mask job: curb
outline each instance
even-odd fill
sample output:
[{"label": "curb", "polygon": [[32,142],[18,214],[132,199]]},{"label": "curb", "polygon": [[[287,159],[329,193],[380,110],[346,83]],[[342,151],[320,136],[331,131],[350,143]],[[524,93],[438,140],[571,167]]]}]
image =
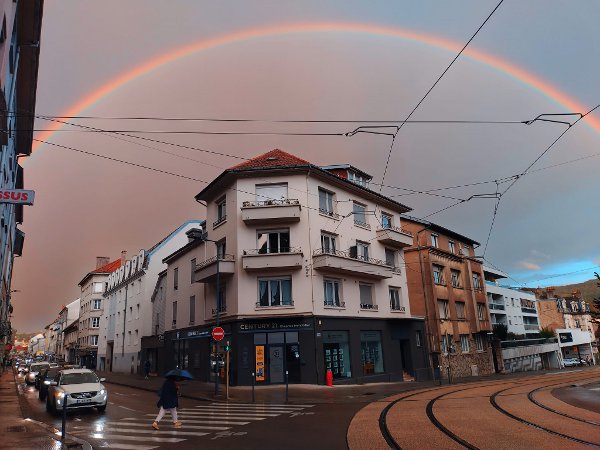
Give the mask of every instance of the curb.
[{"label": "curb", "polygon": [[67,439],[63,442],[57,434],[54,427],[45,423],[34,420],[35,419],[26,418],[25,421],[32,423],[44,429],[49,432],[52,438],[61,444],[61,448],[72,449],[93,450],[92,445],[88,442],[82,439],[76,437],[66,432],[66,437]]}]

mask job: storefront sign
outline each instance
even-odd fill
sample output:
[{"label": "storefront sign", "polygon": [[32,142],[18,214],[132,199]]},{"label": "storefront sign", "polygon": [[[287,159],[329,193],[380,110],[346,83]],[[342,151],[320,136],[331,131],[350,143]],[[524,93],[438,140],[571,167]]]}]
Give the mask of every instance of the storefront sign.
[{"label": "storefront sign", "polygon": [[559,337],[560,343],[566,343],[573,342],[573,338],[571,333],[559,333]]},{"label": "storefront sign", "polygon": [[264,346],[255,346],[256,356],[256,381],[265,381],[265,372],[264,374],[265,369]]},{"label": "storefront sign", "polygon": [[122,266],[117,270],[111,274],[108,279],[108,284],[107,291],[108,291],[133,277],[143,270],[146,255],[144,250],[140,250],[139,254],[134,256],[131,260],[126,262],[125,266]]},{"label": "storefront sign", "polygon": [[265,331],[308,330],[312,329],[312,320],[297,320],[295,321],[286,321],[254,322],[239,323],[239,329],[240,333],[247,333]]},{"label": "storefront sign", "polygon": [[211,333],[209,331],[195,330],[190,330],[186,332],[177,332],[172,335],[172,339],[174,340],[185,339],[202,338],[206,338],[211,336]]},{"label": "storefront sign", "polygon": [[31,190],[11,189],[4,189],[0,191],[0,203],[7,203],[29,205],[33,205],[34,198],[35,196],[35,192]]}]

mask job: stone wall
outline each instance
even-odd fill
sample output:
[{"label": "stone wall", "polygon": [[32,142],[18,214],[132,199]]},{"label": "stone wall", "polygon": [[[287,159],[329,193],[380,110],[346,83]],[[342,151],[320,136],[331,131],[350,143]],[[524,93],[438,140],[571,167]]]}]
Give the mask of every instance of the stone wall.
[{"label": "stone wall", "polygon": [[476,351],[476,345],[474,339],[469,339],[469,346],[471,351],[466,353],[462,353],[460,347],[460,343],[455,343],[456,351],[448,356],[448,354],[441,354],[439,360],[441,367],[441,375],[443,379],[448,379],[448,363],[450,363],[450,375],[452,379],[465,377],[490,375],[494,373],[494,368],[492,360],[492,351],[490,346],[486,345],[484,351]]}]

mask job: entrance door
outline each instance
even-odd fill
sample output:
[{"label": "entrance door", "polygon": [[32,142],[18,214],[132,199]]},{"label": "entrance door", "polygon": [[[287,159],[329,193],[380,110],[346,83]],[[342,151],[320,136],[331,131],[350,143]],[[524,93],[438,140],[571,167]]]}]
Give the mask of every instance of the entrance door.
[{"label": "entrance door", "polygon": [[293,344],[286,344],[286,362],[288,373],[288,377],[289,383],[300,383],[301,378],[300,373],[300,359],[299,346],[298,342]]},{"label": "entrance door", "polygon": [[285,381],[284,374],[284,347],[280,345],[270,345],[269,348],[269,378],[271,384],[278,383],[282,383]]},{"label": "entrance door", "polygon": [[400,340],[400,344],[401,358],[402,366],[404,371],[413,376],[415,375],[411,356],[410,340]]}]

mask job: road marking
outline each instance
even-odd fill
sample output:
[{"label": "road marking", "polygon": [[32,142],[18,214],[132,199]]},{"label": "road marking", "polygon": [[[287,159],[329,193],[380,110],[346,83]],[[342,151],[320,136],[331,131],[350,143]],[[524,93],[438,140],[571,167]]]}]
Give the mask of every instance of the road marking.
[{"label": "road marking", "polygon": [[283,413],[273,412],[265,413],[261,412],[239,411],[233,410],[229,411],[225,410],[199,410],[197,411],[190,411],[182,412],[183,415],[206,415],[225,416],[229,416],[233,415],[241,417],[247,416],[254,417],[260,416],[265,417],[277,417]]},{"label": "road marking", "polygon": [[[107,435],[101,434],[91,434],[90,436],[95,439],[110,440],[121,440],[138,441],[142,438],[139,436],[116,435],[114,434]],[[146,437],[143,439],[155,442],[176,443],[184,441],[187,439],[170,438],[164,437],[165,438],[155,437]]]},{"label": "road marking", "polygon": [[210,407],[204,406],[196,406],[195,409],[183,409],[181,410],[192,410],[196,411],[201,410],[226,411],[237,412],[271,412],[284,413],[300,411],[303,409],[292,409],[274,408],[252,407],[244,407],[216,406]]},{"label": "road marking", "polygon": [[133,445],[129,444],[120,443],[110,444],[110,443],[106,445],[102,445],[101,449],[102,448],[114,449],[125,450],[150,450],[158,448],[157,446],[148,447],[148,446]]},{"label": "road marking", "polygon": [[313,407],[316,405],[312,404],[281,404],[259,403],[237,403],[237,402],[232,404],[228,403],[216,403],[214,402],[210,404],[213,405],[228,405],[251,406],[272,406],[283,407],[298,408]]},{"label": "road marking", "polygon": [[137,410],[123,406],[122,405],[118,405],[118,407],[131,411],[138,412]]},{"label": "road marking", "polygon": [[[185,423],[193,423],[211,425],[246,425],[251,422],[238,421],[222,420],[191,420],[187,419]],[[129,419],[124,419],[120,422],[103,422],[106,424],[121,424],[125,422],[132,425],[138,421],[143,421],[139,426],[147,426],[150,422],[146,419],[137,419],[131,418]],[[164,426],[168,426],[170,425],[167,421]]]},{"label": "road marking", "polygon": [[[87,427],[97,431],[95,432],[100,432],[108,430],[112,430],[115,426],[132,427],[143,427],[150,428],[151,426],[150,422],[145,421],[145,423],[119,422],[107,422],[103,423],[107,426],[97,425],[92,425]],[[209,430],[222,431],[227,430],[231,427],[217,426],[212,426],[209,425],[205,426],[194,426],[193,429],[205,429]],[[73,428],[86,428],[82,426],[77,427],[77,426]],[[164,425],[161,425],[161,430]],[[166,428],[168,429],[173,428],[172,427]],[[186,426],[186,429],[190,427]]]},{"label": "road marking", "polygon": [[[210,433],[205,432],[191,432],[185,431],[163,430],[146,429],[124,428],[117,427],[115,428],[105,428],[101,431],[98,431],[94,434],[104,434],[104,439],[112,439],[113,437],[112,432],[122,433],[141,434],[166,435],[193,436],[204,436]],[[227,430],[228,428],[224,429]]]},{"label": "road marking", "polygon": [[[225,420],[264,420],[266,417],[245,416],[237,415],[221,414],[201,413],[195,414],[178,414],[178,416],[182,418],[197,419],[213,419],[215,420],[221,418]],[[146,416],[152,417],[156,417],[155,414],[146,414]]]}]

